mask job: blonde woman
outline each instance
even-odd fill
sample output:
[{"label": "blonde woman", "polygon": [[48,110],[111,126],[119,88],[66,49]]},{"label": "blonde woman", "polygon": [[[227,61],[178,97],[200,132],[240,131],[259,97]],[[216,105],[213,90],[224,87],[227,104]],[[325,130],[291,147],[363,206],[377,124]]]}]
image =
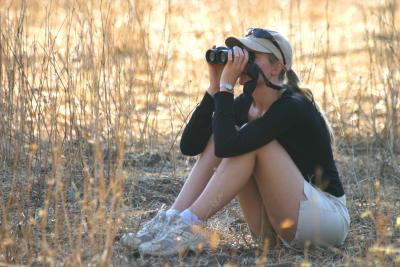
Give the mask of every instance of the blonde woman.
[{"label": "blonde woman", "polygon": [[[269,239],[272,243],[276,235],[287,247],[302,248],[307,241],[316,245],[341,245],[347,236],[350,222],[343,187],[339,177],[332,151],[331,127],[315,102],[310,91],[299,88],[299,80],[292,68],[292,48],[287,39],[279,32],[253,27],[243,38],[229,37],[225,42],[229,48],[227,64],[209,64],[210,84],[202,100],[194,112],[183,133],[180,146],[183,154],[191,156],[200,155],[175,202],[169,210],[162,210],[136,234],[128,234],[122,237],[123,243],[139,249],[143,254],[160,255],[172,255],[208,241],[192,226],[203,226],[208,219],[237,196],[250,231],[261,240]],[[233,92],[237,82],[244,87],[244,92],[235,99]]]}]

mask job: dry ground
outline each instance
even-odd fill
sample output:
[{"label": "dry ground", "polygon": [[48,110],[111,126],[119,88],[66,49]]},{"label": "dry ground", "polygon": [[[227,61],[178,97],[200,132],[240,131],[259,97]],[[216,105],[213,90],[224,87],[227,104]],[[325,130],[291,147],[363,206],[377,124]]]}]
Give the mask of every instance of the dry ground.
[{"label": "dry ground", "polygon": [[[230,1],[203,0],[181,1],[138,0],[116,1],[56,0],[5,0],[0,8],[0,265],[57,266],[108,266],[110,262],[117,266],[189,265],[199,266],[246,265],[288,263],[322,266],[337,265],[400,266],[400,225],[399,90],[399,0],[326,1],[276,0]],[[220,244],[214,251],[169,258],[142,257],[121,247],[117,239],[121,233],[138,230],[160,207],[171,205],[195,160],[182,157],[179,152],[159,144],[160,140],[174,143],[206,84],[204,53],[207,48],[231,35],[241,36],[246,28],[253,26],[281,29],[288,34],[295,51],[295,69],[306,86],[310,85],[333,125],[339,138],[356,140],[338,142],[336,156],[344,185],[352,221],[350,233],[343,247],[327,249],[312,248],[299,252],[281,248],[264,255],[253,244],[237,203],[233,202],[210,220],[209,227],[220,234]],[[107,153],[104,147],[119,147],[124,167],[111,161],[119,153]],[[100,147],[104,155],[97,154],[84,143]]]},{"label": "dry ground", "polygon": [[[316,266],[349,265],[380,264],[397,265],[399,258],[398,251],[384,255],[374,251],[373,247],[391,245],[398,248],[400,244],[398,225],[396,229],[396,218],[399,214],[400,194],[397,189],[399,184],[398,166],[389,163],[399,162],[399,158],[388,161],[387,155],[382,155],[382,150],[370,151],[346,147],[338,156],[338,163],[347,194],[347,199],[352,221],[350,233],[345,243],[342,247],[325,250],[321,248],[310,248],[302,253],[282,247],[267,254],[266,264],[298,264],[311,263]],[[234,200],[209,221],[209,227],[219,232],[221,239],[220,245],[215,251],[189,255],[182,259],[177,257],[167,258],[141,257],[133,252],[122,248],[117,241],[114,247],[114,258],[116,265],[134,266],[139,265],[161,265],[167,263],[174,265],[223,265],[228,263],[243,266],[250,266],[263,263],[263,254],[252,241],[240,210],[238,202]],[[140,173],[138,181],[128,181],[126,188],[126,206],[128,215],[124,226],[120,232],[136,231],[147,220],[153,216],[157,209],[164,205],[169,206],[177,195],[194,160],[178,156],[175,163],[171,163],[169,155],[161,152],[139,156],[135,161]]]},{"label": "dry ground", "polygon": [[[378,266],[382,265],[393,266],[400,264],[399,213],[400,200],[399,185],[399,158],[384,152],[384,149],[371,147],[362,149],[346,145],[338,144],[337,160],[347,195],[347,199],[352,221],[349,235],[344,245],[338,248],[323,249],[311,247],[303,251],[295,251],[282,247],[267,252],[257,248],[252,241],[238,204],[235,200],[208,221],[209,228],[217,232],[220,240],[218,247],[212,251],[208,250],[179,257],[141,257],[138,253],[125,248],[118,241],[119,236],[126,232],[136,232],[159,208],[171,206],[195,160],[182,156],[178,153],[160,147],[158,151],[136,154],[126,153],[124,157],[124,168],[127,178],[124,187],[123,205],[113,213],[105,216],[115,216],[123,218],[122,223],[118,224],[112,248],[112,262],[114,266],[160,266],[164,265],[197,266],[250,266],[272,264],[312,266],[359,266],[363,265]],[[54,205],[47,208],[49,214],[48,221],[44,228],[39,227],[41,212],[46,204],[45,198],[48,188],[48,180],[39,178],[34,179],[30,188],[26,173],[23,168],[14,171],[4,166],[0,172],[1,186],[1,195],[4,203],[1,215],[3,231],[9,231],[16,242],[7,250],[20,258],[7,257],[9,263],[30,264],[34,266],[42,266],[39,254],[43,252],[43,236],[47,237],[48,244],[64,252],[54,255],[54,266],[70,266],[68,257],[75,253],[84,266],[99,266],[99,258],[96,254],[85,227],[80,229],[83,209],[76,196],[82,194],[83,177],[79,168],[69,172],[73,182],[64,188],[70,222],[76,229],[71,230],[73,240],[81,233],[80,242],[87,242],[87,246],[77,252],[66,245],[69,237],[65,236],[65,245],[56,241],[57,231],[57,220],[63,217]],[[28,219],[29,210],[37,221],[30,236],[24,232]],[[48,177],[49,169],[43,168],[35,173],[43,178]],[[14,197],[9,195],[13,187],[20,188]],[[29,247],[38,254],[28,254]],[[107,154],[104,162],[107,167]],[[14,183],[10,183],[15,175]],[[6,259],[2,254],[2,262]]]}]

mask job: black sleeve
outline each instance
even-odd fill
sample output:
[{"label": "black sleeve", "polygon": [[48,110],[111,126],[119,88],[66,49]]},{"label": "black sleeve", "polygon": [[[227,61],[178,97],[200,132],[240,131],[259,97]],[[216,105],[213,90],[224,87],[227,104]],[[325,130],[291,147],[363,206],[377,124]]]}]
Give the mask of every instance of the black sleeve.
[{"label": "black sleeve", "polygon": [[273,103],[266,113],[262,117],[248,123],[238,131],[235,128],[235,119],[233,109],[233,94],[226,92],[219,92],[214,95],[215,113],[212,127],[214,135],[215,149],[216,156],[221,157],[231,157],[246,153],[257,149],[277,138],[281,134],[291,127],[298,118],[299,110],[295,102],[291,102],[290,99],[280,99]]},{"label": "black sleeve", "polygon": [[214,102],[213,97],[206,92],[202,100],[193,113],[192,116],[187,125],[186,125],[181,138],[180,145],[181,152],[185,155],[194,156],[202,152],[206,146],[210,137],[212,133],[212,117],[214,110]]},{"label": "black sleeve", "polygon": [[250,95],[242,94],[235,98],[233,106],[235,119],[235,124],[240,127],[248,121],[248,111],[250,106],[252,102],[252,98]]}]

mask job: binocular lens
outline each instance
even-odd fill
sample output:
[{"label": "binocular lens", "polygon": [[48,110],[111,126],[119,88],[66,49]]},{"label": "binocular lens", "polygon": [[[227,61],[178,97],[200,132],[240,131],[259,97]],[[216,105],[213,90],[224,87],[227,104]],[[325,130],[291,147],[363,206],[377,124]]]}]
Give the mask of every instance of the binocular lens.
[{"label": "binocular lens", "polygon": [[206,53],[206,58],[207,62],[212,64],[216,64],[217,56],[216,57],[217,51],[214,49],[209,49]]},{"label": "binocular lens", "polygon": [[220,48],[215,48],[207,50],[206,55],[205,54],[207,62],[213,64],[225,64],[227,61],[227,54],[229,50],[228,48],[224,47],[218,47]]},{"label": "binocular lens", "polygon": [[219,54],[219,62],[220,62],[224,64],[227,62],[227,52],[223,51],[222,50]]},{"label": "binocular lens", "polygon": [[[217,47],[219,48],[208,49],[205,56],[208,63],[213,64],[226,64],[226,63],[228,59],[228,51],[232,48],[224,47]],[[251,51],[248,51],[249,55],[249,63],[254,62],[255,58],[255,53]]]},{"label": "binocular lens", "polygon": [[216,53],[213,51],[211,51],[209,55],[209,60],[212,62],[214,62],[216,58],[216,54],[215,56]]}]

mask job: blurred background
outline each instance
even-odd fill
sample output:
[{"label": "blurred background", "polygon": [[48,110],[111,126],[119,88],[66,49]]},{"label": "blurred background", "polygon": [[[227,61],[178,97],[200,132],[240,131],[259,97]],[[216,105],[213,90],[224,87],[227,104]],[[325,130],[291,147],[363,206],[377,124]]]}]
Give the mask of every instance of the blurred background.
[{"label": "blurred background", "polygon": [[[117,231],[123,220],[110,211],[116,212],[123,206],[126,181],[135,180],[142,174],[142,165],[128,164],[139,155],[147,162],[164,159],[164,150],[172,166],[172,176],[183,178],[185,171],[180,170],[178,144],[184,126],[208,85],[207,65],[204,56],[206,50],[214,45],[222,44],[228,36],[242,36],[248,27],[261,27],[279,31],[287,36],[294,49],[294,69],[301,78],[303,87],[310,88],[332,123],[337,139],[335,154],[339,162],[351,162],[351,166],[341,171],[348,176],[344,180],[349,192],[371,192],[388,180],[397,185],[399,180],[400,108],[399,94],[400,68],[399,4],[397,0],[220,0],[117,0],[113,1],[77,0],[0,0],[0,152],[1,176],[4,182],[2,191],[3,219],[1,237],[8,242],[2,247],[0,261],[12,262],[10,257],[21,258],[17,240],[27,239],[24,259],[40,260],[51,259],[57,249],[55,245],[35,247],[34,235],[43,236],[46,231],[56,236],[69,235],[69,245],[81,243],[72,230],[61,223],[52,225],[49,217],[70,216],[69,198],[79,200],[87,214],[70,223],[72,229],[77,225],[87,232],[94,231],[88,240],[95,246],[96,235],[105,227],[103,239],[108,240],[97,251],[105,251],[104,263],[111,259],[112,243]],[[103,224],[94,223],[91,229],[86,221],[92,211]],[[366,191],[362,191],[364,178],[368,181]],[[64,208],[56,209],[59,202]],[[161,174],[164,165],[158,169]]]},{"label": "blurred background", "polygon": [[398,1],[332,1],[295,0],[281,1],[176,1],[33,1],[2,1],[1,18],[1,137],[9,140],[2,142],[2,151],[10,151],[5,145],[13,145],[17,141],[24,145],[59,137],[63,141],[84,137],[90,139],[115,137],[119,131],[124,134],[124,141],[149,146],[160,141],[164,142],[177,135],[197,101],[207,87],[208,75],[204,57],[205,51],[214,44],[223,44],[226,37],[243,35],[248,27],[256,26],[277,30],[285,34],[292,43],[294,51],[294,69],[301,76],[304,87],[310,88],[334,125],[338,137],[354,141],[379,142],[393,149],[398,145],[399,128],[398,113],[398,84],[399,80],[398,59],[399,36],[396,28],[398,8]]}]

